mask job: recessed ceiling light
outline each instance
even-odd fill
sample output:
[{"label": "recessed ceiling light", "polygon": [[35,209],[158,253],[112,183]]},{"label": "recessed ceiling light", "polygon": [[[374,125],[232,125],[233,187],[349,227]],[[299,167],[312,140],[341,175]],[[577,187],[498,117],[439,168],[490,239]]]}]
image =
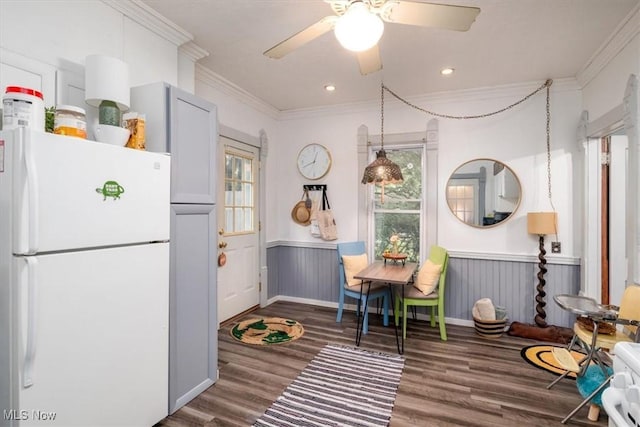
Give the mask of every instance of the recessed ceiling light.
[{"label": "recessed ceiling light", "polygon": [[332,92],[336,90],[336,89],[335,85],[329,84],[328,84],[324,86],[324,89],[329,92]]},{"label": "recessed ceiling light", "polygon": [[445,75],[450,75],[454,72],[454,68],[445,68],[441,70],[441,74],[447,76]]}]

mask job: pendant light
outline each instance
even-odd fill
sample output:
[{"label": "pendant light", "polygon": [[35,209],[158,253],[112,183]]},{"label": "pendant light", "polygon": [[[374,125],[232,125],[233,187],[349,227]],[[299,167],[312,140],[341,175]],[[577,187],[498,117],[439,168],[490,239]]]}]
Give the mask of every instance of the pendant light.
[{"label": "pendant light", "polygon": [[384,92],[385,88],[383,83],[381,86],[381,148],[376,154],[376,159],[366,167],[361,182],[364,184],[381,184],[381,203],[384,203],[384,188],[385,184],[394,184],[403,182],[403,176],[399,166],[387,158],[384,148]]}]

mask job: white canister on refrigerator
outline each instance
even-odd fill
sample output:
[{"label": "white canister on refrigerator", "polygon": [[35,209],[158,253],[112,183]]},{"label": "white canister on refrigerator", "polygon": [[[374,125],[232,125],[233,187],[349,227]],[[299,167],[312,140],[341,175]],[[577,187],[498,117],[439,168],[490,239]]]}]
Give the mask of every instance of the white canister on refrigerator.
[{"label": "white canister on refrigerator", "polygon": [[45,110],[43,97],[42,93],[36,90],[17,86],[8,86],[3,97],[3,130],[14,129],[20,127],[26,127],[40,131],[45,131]]}]

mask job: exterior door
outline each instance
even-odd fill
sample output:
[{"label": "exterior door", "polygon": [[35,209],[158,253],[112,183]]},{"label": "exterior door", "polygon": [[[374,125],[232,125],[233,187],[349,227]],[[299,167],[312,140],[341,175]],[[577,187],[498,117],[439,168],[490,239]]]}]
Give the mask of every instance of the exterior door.
[{"label": "exterior door", "polygon": [[259,267],[259,224],[258,205],[259,151],[256,147],[221,136],[219,146],[220,172],[218,198],[218,252],[219,256],[218,269],[218,318],[221,323],[259,304],[260,290]]}]

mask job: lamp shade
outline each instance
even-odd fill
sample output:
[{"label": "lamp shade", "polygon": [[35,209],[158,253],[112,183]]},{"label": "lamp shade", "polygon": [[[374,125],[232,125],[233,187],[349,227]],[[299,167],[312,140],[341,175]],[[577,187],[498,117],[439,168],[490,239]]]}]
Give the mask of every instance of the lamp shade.
[{"label": "lamp shade", "polygon": [[527,229],[529,234],[544,235],[557,233],[557,212],[531,212],[527,214]]},{"label": "lamp shade", "polygon": [[399,166],[387,158],[384,149],[382,149],[376,153],[377,158],[365,168],[362,181],[363,184],[376,183],[399,183],[403,181],[403,176]]},{"label": "lamp shade", "polygon": [[361,1],[356,1],[351,4],[346,12],[338,20],[335,25],[334,32],[337,39],[343,47],[349,50],[358,52],[367,50],[371,48],[378,42],[382,35],[384,30],[384,24],[380,18],[369,10],[368,6]]},{"label": "lamp shade", "polygon": [[129,110],[130,102],[129,71],[127,64],[119,59],[102,55],[90,55],[86,57],[85,68],[85,101],[90,105],[98,107],[103,100],[115,102],[121,111]]}]

